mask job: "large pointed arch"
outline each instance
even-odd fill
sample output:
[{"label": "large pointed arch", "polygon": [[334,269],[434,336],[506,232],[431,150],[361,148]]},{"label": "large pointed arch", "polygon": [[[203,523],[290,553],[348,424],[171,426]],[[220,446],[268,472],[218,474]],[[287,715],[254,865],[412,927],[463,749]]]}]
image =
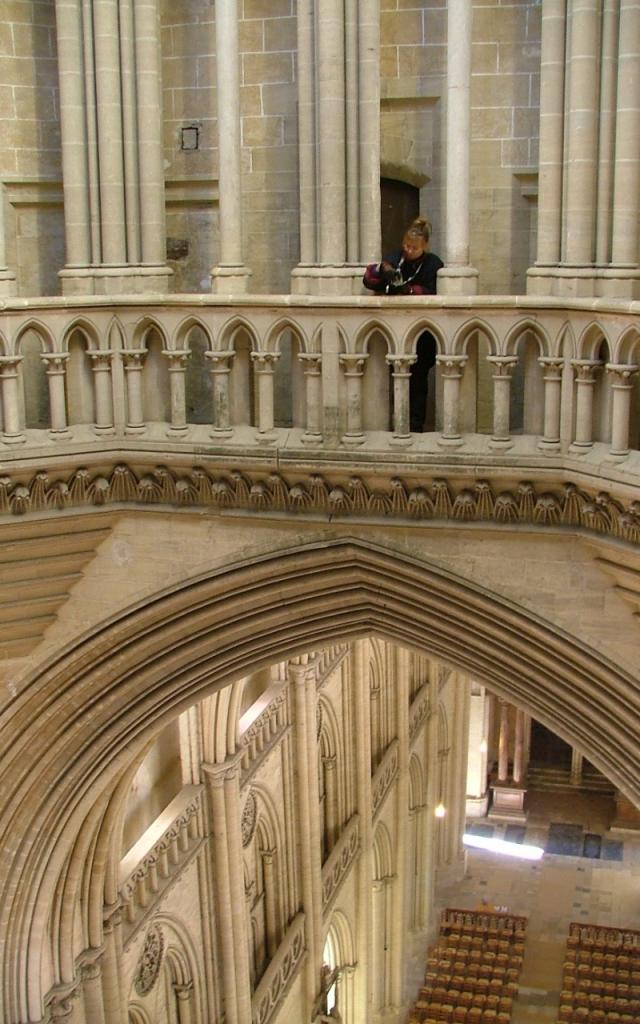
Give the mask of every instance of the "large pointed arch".
[{"label": "large pointed arch", "polygon": [[640,686],[635,678],[554,625],[483,588],[430,563],[364,540],[348,538],[297,547],[225,567],[188,581],[128,611],[68,649],[27,681],[0,718],[0,783],[6,796],[0,814],[0,828],[6,839],[3,853],[0,934],[5,941],[2,984],[8,1021],[38,1015],[37,957],[51,897],[72,843],[100,795],[113,788],[142,745],[183,709],[252,670],[342,640],[376,634],[435,658],[475,678],[489,681],[494,691],[526,709],[583,750],[630,798],[640,803],[640,751],[636,742]]}]

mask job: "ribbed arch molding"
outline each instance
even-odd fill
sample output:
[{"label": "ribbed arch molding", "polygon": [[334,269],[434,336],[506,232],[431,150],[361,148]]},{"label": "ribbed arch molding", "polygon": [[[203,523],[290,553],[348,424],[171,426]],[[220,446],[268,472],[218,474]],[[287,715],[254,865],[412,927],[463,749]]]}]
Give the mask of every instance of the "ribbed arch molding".
[{"label": "ribbed arch molding", "polygon": [[30,679],[0,719],[0,783],[3,795],[0,822],[3,845],[0,936],[4,939],[4,1021],[38,1019],[40,953],[51,895],[73,841],[98,798],[113,787],[144,744],[170,719],[208,694],[259,667],[340,640],[374,634],[418,650],[484,682],[576,744],[635,802],[640,803],[640,749],[636,740],[640,697],[638,681],[570,636],[512,603],[433,565],[360,540],[348,539],[300,547],[221,569],[185,583],[130,611],[67,651]]}]

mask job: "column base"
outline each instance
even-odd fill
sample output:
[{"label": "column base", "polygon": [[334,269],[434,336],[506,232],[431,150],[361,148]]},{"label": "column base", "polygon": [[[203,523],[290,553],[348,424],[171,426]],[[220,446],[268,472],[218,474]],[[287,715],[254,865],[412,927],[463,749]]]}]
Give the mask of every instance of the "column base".
[{"label": "column base", "polygon": [[232,428],[212,428],[209,435],[211,439],[216,440],[220,440],[224,441],[232,437],[234,432]]},{"label": "column base", "polygon": [[362,281],[365,269],[365,265],[353,264],[300,264],[291,272],[291,282],[290,286],[292,295],[360,295],[365,291]]},{"label": "column base", "polygon": [[466,797],[466,818],[484,818],[487,814],[490,794],[488,789],[486,793],[478,797]]},{"label": "column base", "polygon": [[561,450],[561,444],[560,440],[546,440],[542,439],[537,443],[537,447],[540,452],[544,454],[558,454]]},{"label": "column base", "polygon": [[128,425],[125,428],[125,435],[130,436],[135,436],[144,434],[148,430],[145,424],[140,425],[136,425],[132,426]]},{"label": "column base", "polygon": [[0,435],[1,442],[8,445],[17,445],[22,444],[26,442],[26,435],[22,433],[10,434],[5,434]]},{"label": "column base", "polygon": [[570,454],[575,455],[583,455],[587,453],[592,450],[593,446],[593,442],[587,442],[583,443],[579,442],[574,442],[570,445],[568,450]]},{"label": "column base", "polygon": [[490,438],[489,443],[489,448],[494,451],[506,451],[513,447],[514,442],[512,438]]},{"label": "column base", "polygon": [[553,265],[536,265],[527,271],[527,295],[582,298],[588,297],[617,298],[631,300],[640,298],[640,270],[636,265],[595,267],[591,265],[577,266],[555,264]]},{"label": "column base", "polygon": [[477,269],[470,266],[452,267],[446,266],[437,273],[437,289],[439,295],[448,296],[464,296],[477,295],[479,288],[479,274]]},{"label": "column base", "polygon": [[343,435],[341,439],[341,443],[346,446],[356,446],[360,445],[364,443],[366,439],[365,433],[358,435]]},{"label": "column base", "polygon": [[441,434],[440,437],[436,438],[436,442],[439,447],[446,448],[458,448],[464,445],[464,440],[462,436],[453,436],[449,437]]},{"label": "column base", "polygon": [[219,295],[223,294],[234,295],[247,293],[249,289],[250,271],[242,264],[220,264],[210,270],[211,286],[212,292]]},{"label": "column base", "polygon": [[83,295],[100,295],[111,296],[115,295],[166,294],[169,289],[169,280],[174,273],[168,266],[126,265],[86,267],[66,267],[59,272],[62,294],[66,296]]},{"label": "column base", "polygon": [[524,824],[527,820],[524,811],[524,803],[527,790],[523,787],[507,783],[492,783],[491,788],[493,796],[492,804],[487,816],[490,820],[502,820]]},{"label": "column base", "polygon": [[407,448],[414,444],[415,437],[411,434],[405,435],[392,435],[389,441],[389,445],[395,448]]},{"label": "column base", "polygon": [[323,435],[319,433],[304,432],[301,437],[300,440],[303,445],[312,446],[320,446],[323,442]]}]

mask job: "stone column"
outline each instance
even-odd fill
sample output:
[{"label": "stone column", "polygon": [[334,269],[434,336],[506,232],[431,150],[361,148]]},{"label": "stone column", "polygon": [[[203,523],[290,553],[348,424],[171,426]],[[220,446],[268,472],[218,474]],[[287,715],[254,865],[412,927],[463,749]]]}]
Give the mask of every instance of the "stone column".
[{"label": "stone column", "polygon": [[0,296],[8,296],[16,294],[16,278],[14,273],[8,269],[6,259],[6,240],[5,217],[5,187],[0,182]]},{"label": "stone column", "polygon": [[334,847],[338,834],[337,780],[336,775],[337,762],[336,756],[322,758],[324,773],[325,795],[325,824],[327,844],[328,852]]},{"label": "stone column", "polygon": [[125,1001],[125,997],[122,973],[122,920],[120,906],[106,908],[104,923],[104,955],[102,961],[102,980],[104,1013],[107,1024],[126,1024],[128,1017]]},{"label": "stone column", "polygon": [[66,408],[65,381],[66,372],[65,365],[69,357],[68,353],[43,353],[41,357],[45,365],[49,391],[50,423],[49,435],[55,440],[69,437]]},{"label": "stone column", "polygon": [[467,360],[467,356],[441,355],[436,355],[436,363],[441,367],[443,383],[443,430],[438,442],[441,446],[452,447],[458,447],[464,443],[459,431],[460,406],[460,389],[463,373]]},{"label": "stone column", "polygon": [[355,722],[353,765],[356,773],[356,803],[360,824],[360,852],[357,871],[357,909],[355,930],[357,967],[354,982],[356,1001],[361,1019],[369,1021],[372,1016],[372,898],[371,889],[373,876],[372,853],[373,840],[372,834],[371,752],[368,663],[369,645],[367,640],[355,640],[352,645],[350,657],[350,676],[355,706]]},{"label": "stone column", "polygon": [[322,353],[298,353],[298,359],[303,363],[306,388],[306,429],[300,440],[305,444],[321,444],[323,439],[322,426]]},{"label": "stone column", "polygon": [[292,273],[292,291],[296,293],[327,294],[360,294],[365,258],[372,261],[379,254],[380,230],[379,168],[380,0],[332,0],[302,0],[297,6],[299,83],[298,88],[298,123],[300,178],[301,246],[300,264]]},{"label": "stone column", "polygon": [[395,662],[394,669],[396,688],[398,766],[396,782],[395,855],[397,867],[392,896],[391,921],[392,940],[391,945],[391,979],[390,994],[392,1007],[401,1008],[404,1004],[404,979],[407,948],[408,915],[407,885],[408,877],[409,783],[409,696],[410,654],[406,648],[394,647]]},{"label": "stone column", "polygon": [[219,181],[220,259],[211,272],[213,290],[217,293],[235,294],[247,292],[249,275],[242,258],[242,173],[241,162],[240,85],[237,0],[216,0],[215,10],[216,32],[216,63]]},{"label": "stone column", "polygon": [[[554,266],[558,264],[561,256],[561,230],[563,163],[565,51],[566,0],[542,0],[541,52],[540,113],[540,137],[537,253],[536,267]],[[531,286],[532,282],[528,280],[528,290],[535,291]],[[530,270],[529,276],[536,273]]]},{"label": "stone column", "polygon": [[20,410],[18,386],[19,365],[22,361],[23,356],[0,356],[0,385],[2,396],[2,410],[3,422],[2,439],[5,444],[17,444],[24,443],[26,439],[20,423]]},{"label": "stone column", "polygon": [[572,360],[571,364],[575,370],[577,387],[576,404],[575,437],[570,449],[577,451],[589,449],[593,446],[593,394],[595,382],[595,372],[601,366],[598,362],[587,360]]},{"label": "stone column", "polygon": [[637,374],[639,366],[632,364],[606,364],[606,370],[611,378],[611,385],[613,396],[612,406],[611,439],[610,455],[617,457],[626,457],[629,453],[629,439],[631,404],[633,388],[633,379]]},{"label": "stone column", "polygon": [[490,702],[484,686],[472,682],[470,697],[469,726],[469,745],[467,763],[466,802],[466,816],[471,817],[483,817],[487,810],[489,794],[487,785],[488,745],[487,739],[490,725]]},{"label": "stone column", "polygon": [[640,294],[640,274],[638,269],[640,200],[640,90],[638,84],[640,80],[640,11],[636,0],[620,0],[615,160],[612,245],[613,274],[617,271],[621,277],[629,276],[627,289],[617,290],[616,294],[637,298]]},{"label": "stone column", "polygon": [[92,951],[97,954],[91,961],[83,963],[80,970],[81,980],[81,987],[85,1019],[96,1024],[107,1024],[105,1016],[102,988],[102,972],[100,960],[102,954],[102,950]]},{"label": "stone column", "polygon": [[140,434],[146,432],[146,425],[144,419],[142,388],[142,372],[144,360],[147,354],[147,349],[122,349],[122,356],[125,372],[127,399],[127,422],[125,430],[126,434]]},{"label": "stone column", "polygon": [[544,371],[545,392],[544,397],[544,434],[538,444],[539,448],[552,454],[560,450],[561,397],[562,391],[562,376],[564,365],[564,360],[551,357],[543,357],[538,360]]},{"label": "stone column", "polygon": [[516,785],[521,785],[524,773],[524,712],[518,708],[516,709],[514,747],[513,770],[513,780]]},{"label": "stone column", "polygon": [[570,780],[572,785],[579,786],[582,780],[582,775],[584,755],[575,748],[572,748],[571,755],[571,765]]},{"label": "stone column", "polygon": [[394,445],[406,446],[414,442],[410,430],[410,407],[409,398],[410,368],[416,361],[416,356],[410,356],[386,355],[386,362],[392,367],[393,387],[393,422],[394,426],[393,441]]},{"label": "stone column", "polygon": [[498,758],[498,782],[508,782],[509,741],[509,722],[508,718],[509,706],[505,700],[499,699],[500,716],[499,725]]},{"label": "stone column", "polygon": [[[568,110],[569,124],[566,169],[566,219],[567,229],[563,259],[566,264],[577,269],[590,267],[594,259],[595,225],[595,196],[594,189],[597,152],[598,94],[599,90],[598,59],[600,39],[600,0],[569,0],[571,9],[569,47]],[[576,284],[576,289],[579,294],[581,290]]]},{"label": "stone column", "polygon": [[186,420],[185,374],[186,364],[191,354],[190,349],[176,350],[163,349],[162,354],[169,360],[170,415],[171,421],[167,432],[169,436],[175,434],[180,435],[185,433],[188,428]]},{"label": "stone column", "polygon": [[598,266],[606,265],[610,261],[611,251],[611,237],[613,181],[615,153],[616,110],[617,45],[618,23],[618,0],[605,0],[602,11],[602,31],[598,137],[598,161],[595,248],[595,261]]},{"label": "stone column", "polygon": [[475,295],[478,289],[478,272],[469,263],[470,155],[471,119],[470,96],[471,70],[472,0],[449,0],[447,7],[448,43],[447,47],[446,184],[446,223],[447,227],[445,268],[438,272],[438,289],[442,295]]},{"label": "stone column", "polygon": [[276,885],[274,873],[274,864],[275,850],[266,850],[261,853],[263,869],[265,908],[266,936],[267,956],[271,960],[277,951],[280,939],[278,924],[278,915]]},{"label": "stone column", "polygon": [[205,357],[210,363],[210,372],[212,381],[213,401],[213,421],[211,436],[215,438],[230,437],[233,433],[230,416],[229,379],[231,371],[231,362],[235,354],[232,349],[227,351],[220,351],[206,352]]},{"label": "stone column", "polygon": [[494,384],[493,395],[494,408],[493,413],[493,434],[490,441],[490,447],[495,450],[504,450],[512,446],[513,442],[510,433],[510,409],[511,377],[513,370],[519,361],[516,356],[488,356],[487,360],[494,368],[493,380]]},{"label": "stone column", "polygon": [[56,0],[56,20],[59,63],[65,220],[66,265],[60,274],[64,294],[105,294],[166,291],[171,272],[165,261],[164,182],[161,123],[161,91],[158,0],[127,0],[119,5],[110,0]]},{"label": "stone column", "polygon": [[113,405],[111,385],[111,361],[113,352],[109,350],[89,350],[88,355],[91,360],[94,377],[94,382],[96,421],[94,427],[97,434],[110,434],[114,433],[113,418]]},{"label": "stone column", "polygon": [[368,354],[356,354],[340,354],[339,359],[340,363],[344,370],[346,389],[346,430],[342,439],[344,444],[353,445],[363,444],[365,437],[362,425],[362,382],[363,370]]},{"label": "stone column", "polygon": [[302,884],[302,898],[305,915],[305,930],[307,946],[307,960],[305,994],[306,998],[305,1015],[309,1014],[319,994],[321,985],[322,944],[322,888],[321,841],[317,763],[315,670],[306,663],[289,662],[288,671],[294,687],[296,763],[298,782],[298,816],[300,835],[305,838],[300,845]]},{"label": "stone column", "polygon": [[280,353],[272,352],[251,352],[251,358],[253,362],[257,379],[258,405],[258,423],[257,440],[269,442],[274,439],[274,383],[273,379],[276,360],[280,357]]},{"label": "stone column", "polygon": [[218,765],[202,765],[209,801],[213,860],[213,876],[217,911],[220,925],[223,992],[226,1019],[236,1024],[251,1024],[251,999],[249,957],[244,889],[242,846],[240,830],[241,817],[238,780],[239,764],[235,758]]},{"label": "stone column", "polygon": [[173,988],[177,1000],[178,1018],[178,1024],[193,1024],[193,982],[185,984],[174,983]]}]

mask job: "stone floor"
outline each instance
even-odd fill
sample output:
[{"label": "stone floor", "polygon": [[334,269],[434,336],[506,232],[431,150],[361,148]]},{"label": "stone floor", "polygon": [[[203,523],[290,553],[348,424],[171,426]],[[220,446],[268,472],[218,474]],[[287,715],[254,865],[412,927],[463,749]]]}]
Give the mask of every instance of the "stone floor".
[{"label": "stone floor", "polygon": [[[513,913],[528,915],[529,921],[524,964],[520,982],[520,995],[514,1007],[513,1024],[545,1024],[556,1021],[566,936],[570,922],[577,921],[606,925],[640,928],[640,836],[608,833],[613,811],[612,803],[607,797],[582,796],[577,793],[538,793],[530,800],[524,842],[546,847],[551,823],[581,824],[585,833],[601,835],[605,843],[623,844],[618,849],[622,860],[606,860],[546,853],[539,862],[529,862],[478,850],[469,850],[465,877],[460,883],[438,893],[437,905],[474,909],[482,902],[506,908]],[[487,825],[495,825],[494,836],[503,838],[506,825],[483,821]]]}]

